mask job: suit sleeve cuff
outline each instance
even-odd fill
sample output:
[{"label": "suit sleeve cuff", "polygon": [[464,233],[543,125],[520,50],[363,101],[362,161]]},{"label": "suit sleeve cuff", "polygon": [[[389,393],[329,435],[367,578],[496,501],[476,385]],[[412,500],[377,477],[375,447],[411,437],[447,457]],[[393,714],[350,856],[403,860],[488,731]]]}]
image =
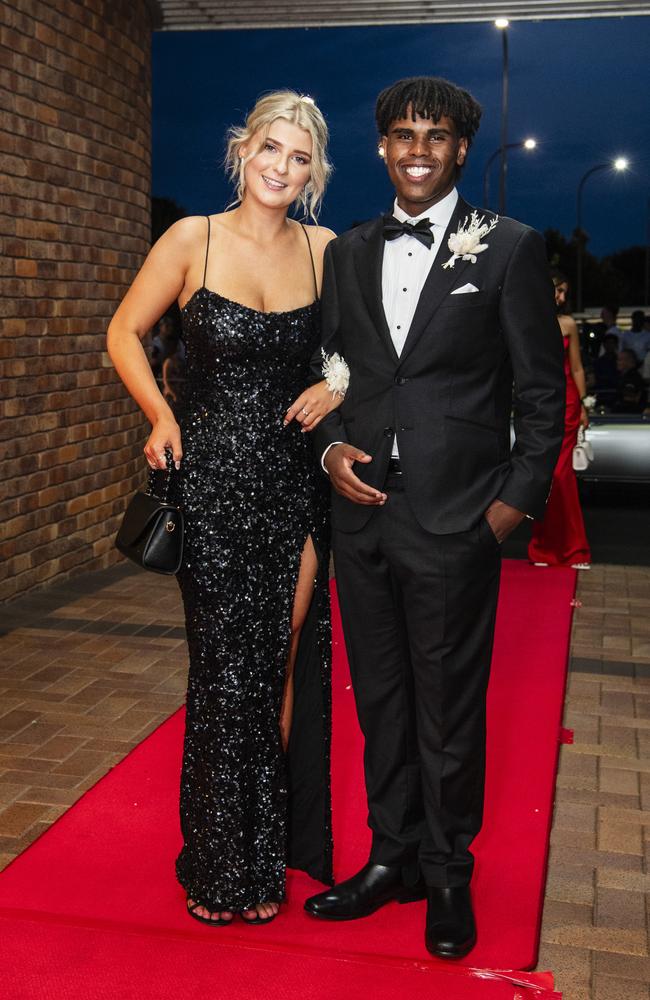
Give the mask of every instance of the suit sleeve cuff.
[{"label": "suit sleeve cuff", "polygon": [[329,444],[322,454],[321,459],[321,466],[324,472],[329,475],[328,471],[324,463],[327,455],[330,449],[336,445],[345,443],[341,441],[334,441]]}]

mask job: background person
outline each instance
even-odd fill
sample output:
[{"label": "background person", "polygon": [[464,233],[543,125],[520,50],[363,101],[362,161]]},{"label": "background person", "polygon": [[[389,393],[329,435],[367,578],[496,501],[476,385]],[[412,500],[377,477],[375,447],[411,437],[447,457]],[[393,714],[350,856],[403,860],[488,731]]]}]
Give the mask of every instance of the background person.
[{"label": "background person", "polygon": [[597,400],[597,406],[607,409],[613,408],[616,396],[619,378],[619,373],[617,364],[618,348],[618,338],[613,334],[606,334],[603,341],[603,353],[593,361],[594,382],[593,387]]},{"label": "background person", "polygon": [[646,325],[646,318],[643,310],[634,310],[631,315],[631,329],[624,332],[622,339],[622,348],[632,350],[639,365],[643,365],[647,354],[650,350],[650,330]]},{"label": "background person", "polygon": [[535,521],[531,540],[528,547],[528,557],[536,566],[565,565],[580,569],[590,569],[591,556],[581,509],[575,472],[573,468],[573,452],[579,427],[588,428],[588,414],[583,401],[586,394],[586,383],[580,354],[579,333],[574,319],[565,312],[569,286],[566,278],[560,271],[552,271],[559,328],[564,348],[564,367],[566,387],[565,428],[561,451],[554,471],[549,499],[542,519]]},{"label": "background person", "polygon": [[648,395],[646,384],[640,371],[637,357],[634,351],[630,349],[624,349],[619,352],[617,362],[619,375],[614,406],[614,411],[623,414],[638,414],[643,413],[647,405]]}]

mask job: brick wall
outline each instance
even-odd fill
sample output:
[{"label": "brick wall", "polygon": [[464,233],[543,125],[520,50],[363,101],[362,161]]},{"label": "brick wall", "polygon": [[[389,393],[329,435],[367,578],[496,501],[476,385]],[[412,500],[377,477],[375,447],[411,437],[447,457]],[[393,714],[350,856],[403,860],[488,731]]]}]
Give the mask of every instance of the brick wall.
[{"label": "brick wall", "polygon": [[105,352],[105,334],[110,317],[148,249],[150,218],[150,55],[151,11],[147,0],[0,0],[0,175],[0,449],[2,456],[0,483],[0,599],[12,598],[43,583],[116,562],[113,538],[128,496],[141,483],[146,423],[116,377]]}]

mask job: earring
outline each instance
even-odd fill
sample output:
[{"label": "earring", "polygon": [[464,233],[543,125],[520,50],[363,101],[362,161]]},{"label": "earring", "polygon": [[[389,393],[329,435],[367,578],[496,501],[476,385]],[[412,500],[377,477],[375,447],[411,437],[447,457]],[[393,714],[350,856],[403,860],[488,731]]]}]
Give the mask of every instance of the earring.
[{"label": "earring", "polygon": [[379,146],[377,151],[379,156],[379,157],[383,158],[385,157],[385,153],[383,147]]}]

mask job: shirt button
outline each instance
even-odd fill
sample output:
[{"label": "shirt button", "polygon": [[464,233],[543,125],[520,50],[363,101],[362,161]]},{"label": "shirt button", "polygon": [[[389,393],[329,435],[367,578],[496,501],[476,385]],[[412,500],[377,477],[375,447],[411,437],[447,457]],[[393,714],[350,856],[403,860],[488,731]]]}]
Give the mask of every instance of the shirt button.
[{"label": "shirt button", "polygon": [[411,257],[413,256],[412,252],[408,252],[408,256]]},{"label": "shirt button", "polygon": [[404,293],[405,291],[406,293],[407,289],[405,286],[403,289]]},{"label": "shirt button", "polygon": [[396,328],[398,330],[402,329],[401,328],[401,325],[397,325]]}]

